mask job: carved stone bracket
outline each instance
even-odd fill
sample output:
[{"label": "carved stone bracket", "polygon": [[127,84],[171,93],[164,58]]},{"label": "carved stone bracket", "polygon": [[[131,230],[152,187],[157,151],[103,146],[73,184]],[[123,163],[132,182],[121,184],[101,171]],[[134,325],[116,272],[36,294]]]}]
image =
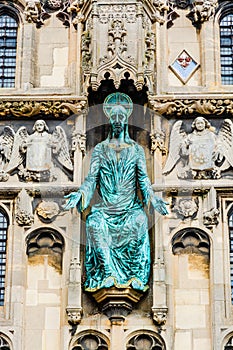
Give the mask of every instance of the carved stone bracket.
[{"label": "carved stone bracket", "polygon": [[86,106],[86,100],[48,100],[50,99],[44,100],[23,100],[21,99],[17,101],[16,99],[12,100],[12,101],[0,99],[0,117],[31,117],[36,115],[47,116],[52,116],[56,118],[63,117],[67,117],[73,114],[77,114],[84,110]]},{"label": "carved stone bracket", "polygon": [[86,152],[86,134],[81,131],[74,131],[72,135],[72,151],[75,151],[77,148],[78,147],[84,156]]},{"label": "carved stone bracket", "polygon": [[72,326],[76,326],[81,322],[82,316],[83,311],[81,307],[80,308],[68,306],[66,309],[66,311],[68,319],[68,323]]},{"label": "carved stone bracket", "polygon": [[141,298],[143,294],[131,288],[125,288],[119,289],[112,287],[113,288],[106,289],[106,288],[98,290],[97,292],[91,293],[99,305],[102,311],[109,319],[113,323],[123,322],[125,318],[132,310],[134,304],[138,302]]},{"label": "carved stone bracket", "polygon": [[155,130],[150,134],[151,140],[151,151],[152,153],[158,149],[160,150],[163,155],[166,155],[167,153],[167,148],[165,146],[165,133],[163,131],[159,130]]},{"label": "carved stone bracket", "polygon": [[206,227],[211,229],[214,226],[218,225],[219,221],[219,219],[220,211],[216,208],[212,208],[212,209],[208,211],[203,213],[203,222]]},{"label": "carved stone bracket", "polygon": [[193,98],[186,99],[180,98],[173,99],[165,98],[157,98],[150,95],[149,98],[149,103],[151,108],[158,113],[167,117],[175,117],[190,116],[198,114],[205,115],[213,115],[211,114],[220,115],[227,115],[231,116],[233,113],[233,96],[226,99],[219,97],[213,98],[204,98],[200,97],[199,99]]},{"label": "carved stone bracket", "polygon": [[218,2],[217,0],[196,0],[192,3],[193,7],[190,12],[187,16],[192,22],[195,27],[200,28],[202,23],[209,20],[214,15]]},{"label": "carved stone bracket", "polygon": [[167,0],[154,0],[153,3],[155,10],[155,11],[152,16],[153,21],[160,22],[158,23],[163,24],[166,20],[166,16],[169,9],[169,4]]},{"label": "carved stone bracket", "polygon": [[32,200],[30,196],[28,194],[25,189],[22,189],[17,199],[16,214],[15,218],[18,225],[22,226],[27,225],[25,226],[30,226],[33,224],[34,220],[34,216],[32,210],[32,203],[31,205]]},{"label": "carved stone bracket", "polygon": [[72,23],[77,30],[77,27],[78,23],[82,23],[85,19],[85,17],[81,10],[83,6],[86,1],[84,0],[74,0],[70,5],[67,10],[70,15],[71,15],[71,19]]},{"label": "carved stone bracket", "polygon": [[167,319],[168,308],[166,307],[153,307],[152,309],[152,313],[153,319],[156,325],[159,325],[157,326],[161,327],[166,323]]},{"label": "carved stone bracket", "polygon": [[68,8],[70,4],[70,0],[49,0],[45,1],[41,0],[26,0],[26,6],[24,12],[25,20],[30,23],[35,23],[37,28],[40,28],[48,18],[50,18],[52,13],[56,13],[56,17],[60,20],[61,20],[64,26],[69,27],[70,23],[70,17],[68,13]]}]

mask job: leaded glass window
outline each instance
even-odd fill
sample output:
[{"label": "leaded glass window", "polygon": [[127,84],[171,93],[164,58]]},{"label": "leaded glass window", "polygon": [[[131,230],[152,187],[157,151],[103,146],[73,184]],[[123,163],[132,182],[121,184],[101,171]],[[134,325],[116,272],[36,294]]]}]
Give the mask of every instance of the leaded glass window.
[{"label": "leaded glass window", "polygon": [[11,88],[15,87],[16,58],[17,38],[17,32],[18,26],[16,20],[12,17],[7,14],[2,14],[0,17],[0,88]]},{"label": "leaded glass window", "polygon": [[6,217],[3,212],[0,211],[0,306],[4,306],[5,285],[6,267],[6,255],[7,241],[7,237],[8,221]]}]

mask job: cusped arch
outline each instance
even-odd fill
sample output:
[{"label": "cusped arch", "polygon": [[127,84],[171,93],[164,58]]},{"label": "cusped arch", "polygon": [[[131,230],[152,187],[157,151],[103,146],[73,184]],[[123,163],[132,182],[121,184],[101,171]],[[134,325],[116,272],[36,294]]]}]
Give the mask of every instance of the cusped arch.
[{"label": "cusped arch", "polygon": [[11,340],[3,333],[0,333],[0,350],[11,350],[13,349]]},{"label": "cusped arch", "polygon": [[228,329],[223,336],[222,341],[221,350],[232,350],[233,348],[233,331],[231,326],[231,329]]},{"label": "cusped arch", "polygon": [[172,246],[172,251],[174,255],[183,254],[187,254],[194,253],[209,256],[210,252],[210,241],[209,237],[206,232],[198,228],[192,227],[189,227],[182,229],[175,233],[173,237],[171,242]]},{"label": "cusped arch", "polygon": [[166,347],[165,342],[161,336],[159,334],[152,331],[138,330],[128,335],[126,349],[129,350],[166,350]]},{"label": "cusped arch", "polygon": [[73,338],[70,343],[69,350],[93,350],[91,349],[100,350],[109,350],[110,348],[110,342],[108,337],[104,334],[98,331],[89,329],[91,330],[86,330],[82,332],[81,332],[74,337]]},{"label": "cusped arch", "polygon": [[26,252],[28,256],[29,263],[41,262],[41,259],[37,258],[43,256],[48,256],[48,263],[61,273],[62,269],[62,261],[65,244],[65,241],[62,234],[53,228],[44,226],[46,227],[41,227],[31,231],[26,238]]}]

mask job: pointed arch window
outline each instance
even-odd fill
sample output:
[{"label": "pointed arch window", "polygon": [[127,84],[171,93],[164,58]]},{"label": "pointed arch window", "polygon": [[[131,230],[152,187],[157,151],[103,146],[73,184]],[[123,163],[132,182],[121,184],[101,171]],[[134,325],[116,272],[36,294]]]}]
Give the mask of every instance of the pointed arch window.
[{"label": "pointed arch window", "polygon": [[11,88],[15,87],[16,60],[17,40],[18,23],[15,18],[11,15],[4,12],[0,14],[0,88]]},{"label": "pointed arch window", "polygon": [[7,240],[8,220],[4,212],[0,209],[0,306],[4,306],[5,287],[6,267],[6,258]]},{"label": "pointed arch window", "polygon": [[232,13],[229,13],[223,16],[220,21],[220,46],[221,66],[221,74],[222,84],[227,85],[233,85],[233,10]]}]

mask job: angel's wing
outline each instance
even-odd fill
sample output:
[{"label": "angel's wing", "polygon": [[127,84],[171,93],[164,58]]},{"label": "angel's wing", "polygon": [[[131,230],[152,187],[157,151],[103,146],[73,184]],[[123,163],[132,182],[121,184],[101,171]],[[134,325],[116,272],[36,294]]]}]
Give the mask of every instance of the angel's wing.
[{"label": "angel's wing", "polygon": [[168,159],[167,157],[166,163],[163,170],[163,174],[168,174],[174,167],[180,158],[180,151],[181,145],[184,140],[187,136],[185,132],[181,129],[182,121],[177,121],[174,125],[172,129],[170,137],[169,150]]},{"label": "angel's wing", "polygon": [[70,158],[67,139],[65,132],[62,127],[58,126],[57,126],[53,134],[53,138],[55,145],[57,145],[56,150],[54,153],[58,161],[67,169],[71,171],[73,170],[73,165]]},{"label": "angel's wing", "polygon": [[14,140],[15,134],[14,130],[10,127],[9,126],[5,126],[3,132],[3,133],[0,138],[0,144],[1,152],[7,161],[9,161],[11,156]]},{"label": "angel's wing", "polygon": [[233,168],[233,124],[231,120],[229,119],[225,119],[218,134],[217,141],[217,148],[216,153],[221,156],[225,158],[225,159],[221,166],[220,167],[221,171],[228,169],[231,165]]},{"label": "angel's wing", "polygon": [[18,129],[18,130],[15,134],[14,141],[12,149],[12,151],[9,163],[6,170],[9,173],[16,169],[24,160],[25,158],[25,152],[22,152],[22,148],[24,141],[26,144],[26,140],[28,136],[28,135],[26,127],[23,126]]}]

